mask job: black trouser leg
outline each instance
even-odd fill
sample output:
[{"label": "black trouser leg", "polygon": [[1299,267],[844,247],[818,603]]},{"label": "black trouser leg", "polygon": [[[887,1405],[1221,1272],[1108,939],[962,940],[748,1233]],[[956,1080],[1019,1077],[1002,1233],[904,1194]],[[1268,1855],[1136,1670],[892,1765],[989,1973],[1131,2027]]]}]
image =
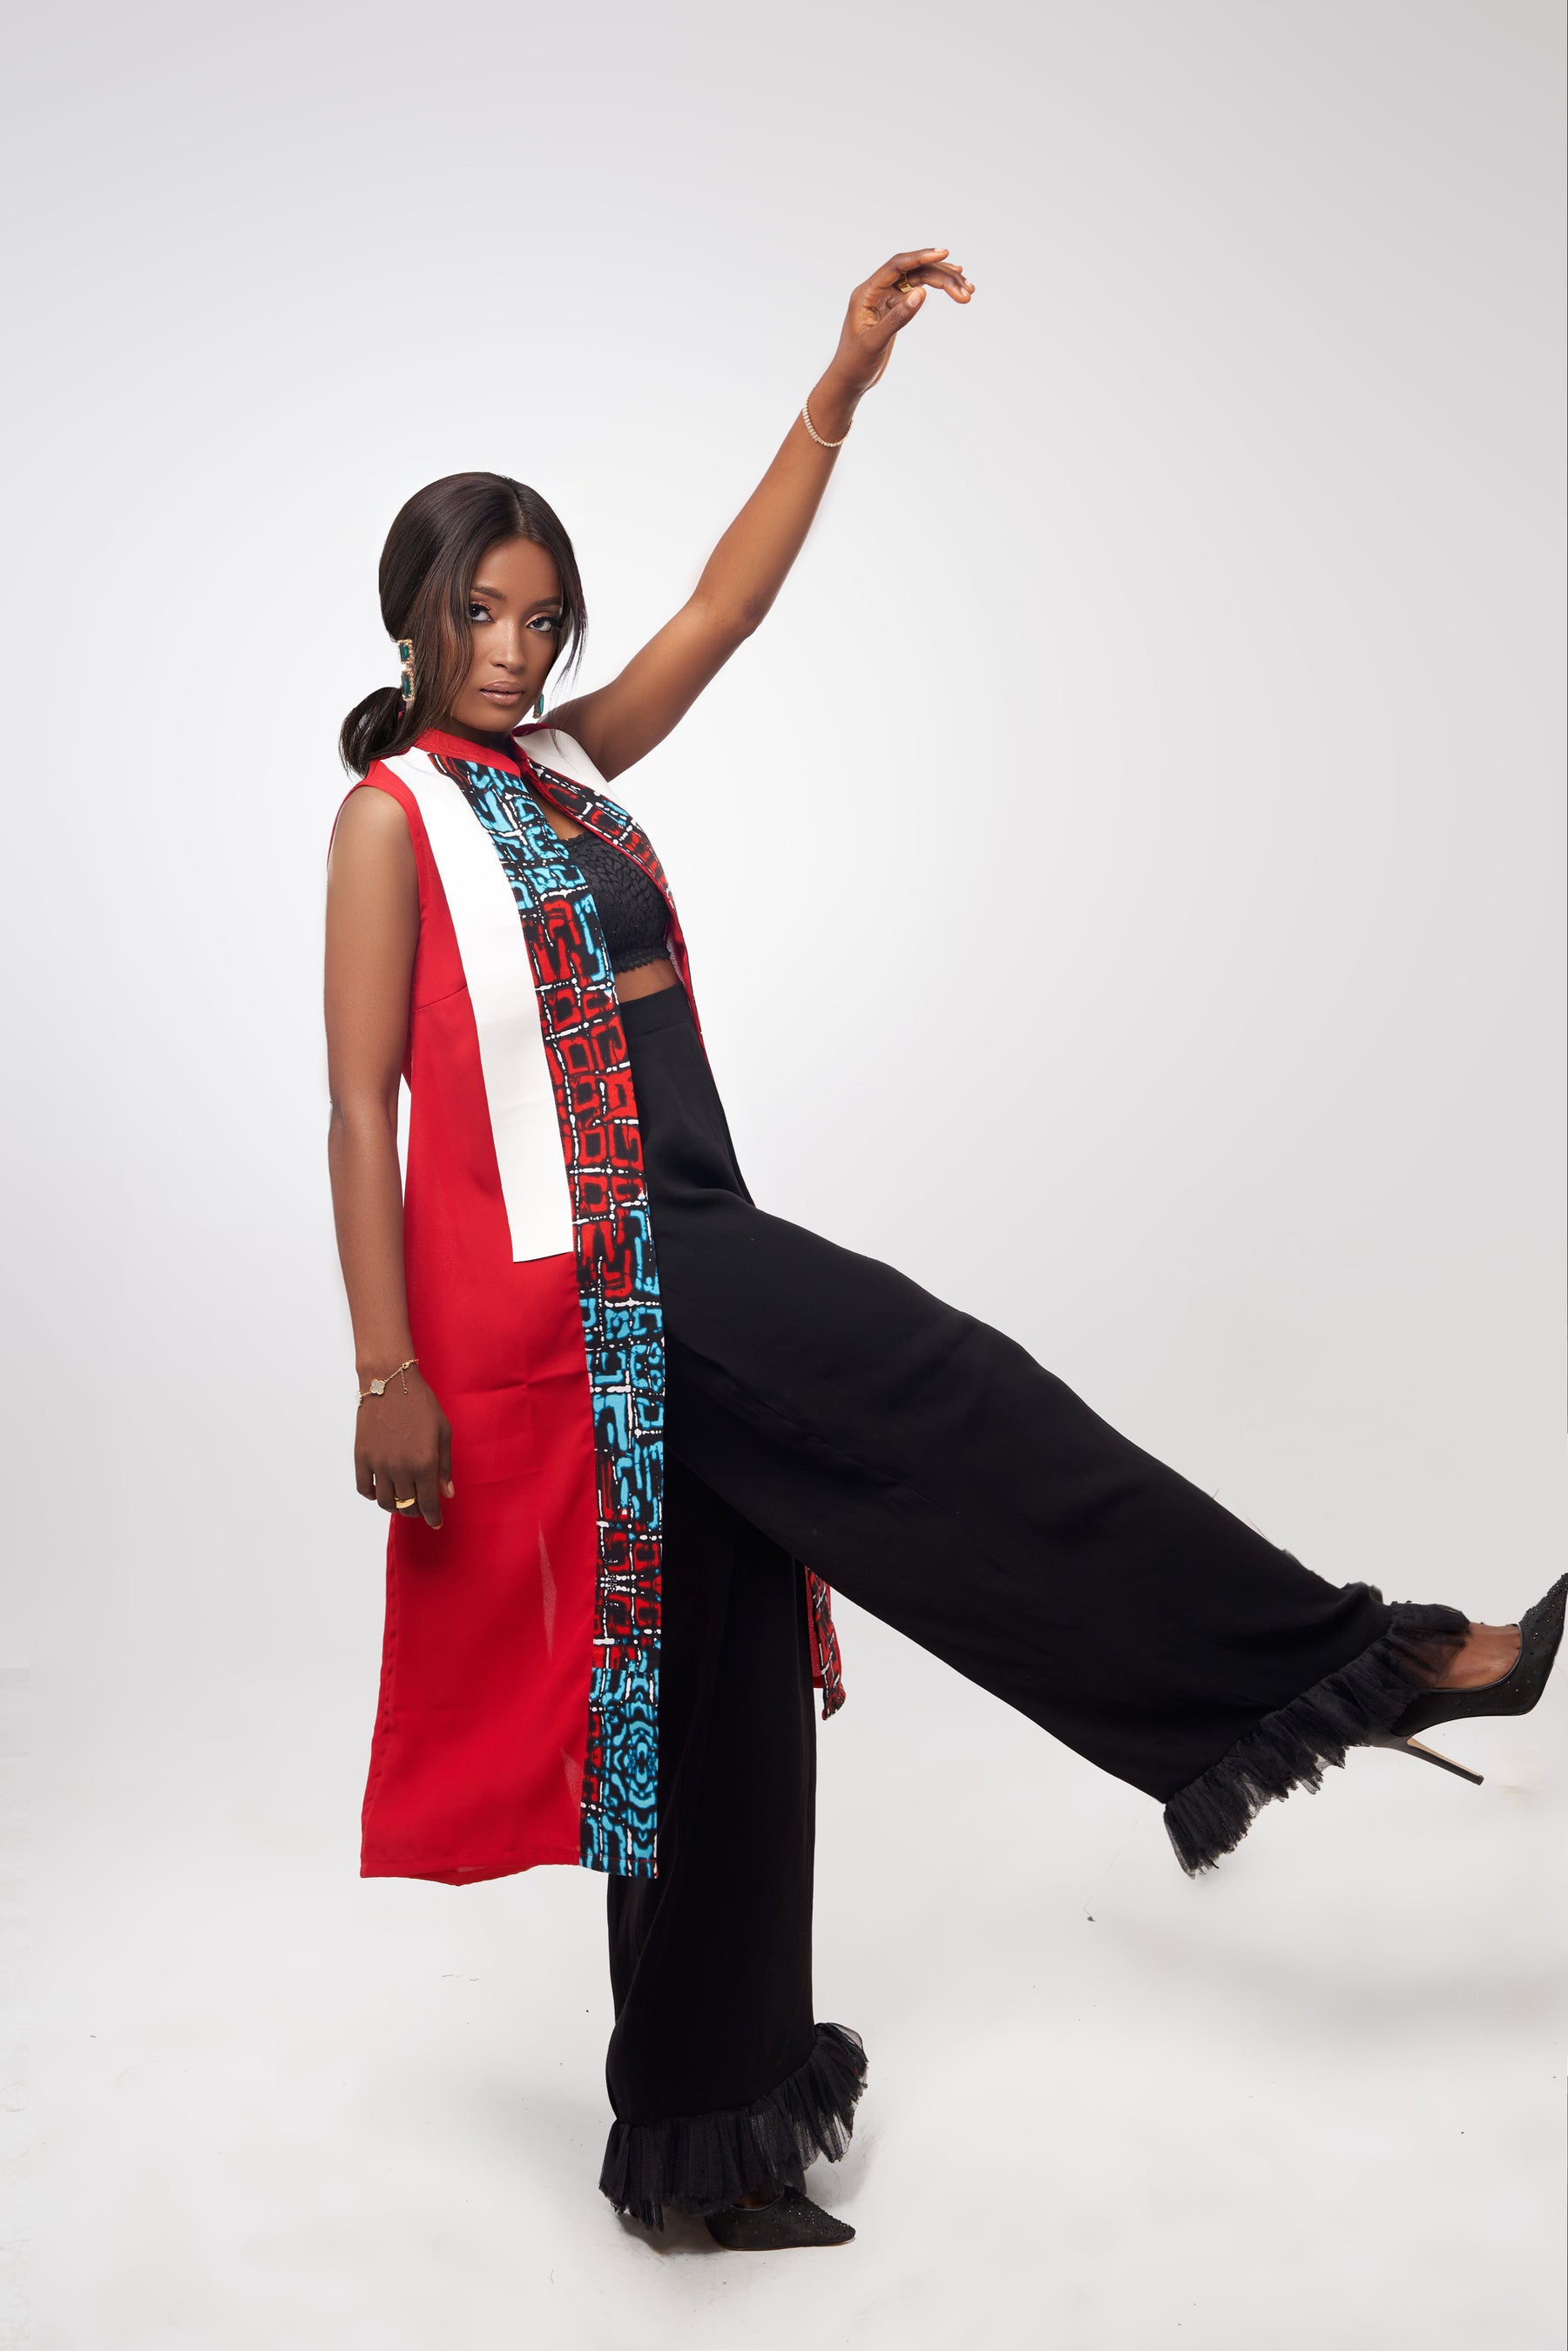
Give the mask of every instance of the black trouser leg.
[{"label": "black trouser leg", "polygon": [[[1033,1719],[1092,1761],[1159,1800],[1183,1867],[1204,1868],[1235,1844],[1261,1803],[1304,1784],[1397,1719],[1466,1634],[1464,1614],[1437,1603],[1388,1603],[1376,1585],[1331,1583],[1124,1435],[1010,1337],[937,1299],[895,1270],[756,1208],[742,1178],[712,1077],[680,990],[625,1007],[661,1285],[669,1381],[686,1415],[685,1462],[751,1522],[862,1605]],[[1032,1226],[1027,1170],[1012,1170],[999,1129],[997,1246],[1026,1251],[1054,1243]],[[851,1180],[890,1182],[919,1134],[895,1136]]]},{"label": "black trouser leg", "polygon": [[863,2068],[854,2037],[814,2020],[811,1967],[815,1749],[804,1575],[797,1563],[722,1500],[673,1454],[667,1460],[663,1622],[660,1670],[659,1876],[651,1879],[610,1878],[607,1891],[610,1965],[616,2015],[606,2074],[615,2116],[601,2184],[618,2206],[659,2226],[665,2207],[698,2211],[798,2180],[811,2155],[840,2152]]}]

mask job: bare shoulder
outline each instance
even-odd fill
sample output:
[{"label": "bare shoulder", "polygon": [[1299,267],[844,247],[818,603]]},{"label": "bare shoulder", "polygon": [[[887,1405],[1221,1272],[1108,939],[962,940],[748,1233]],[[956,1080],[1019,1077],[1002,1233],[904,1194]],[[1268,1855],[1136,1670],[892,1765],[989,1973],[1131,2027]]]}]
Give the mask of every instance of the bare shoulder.
[{"label": "bare shoulder", "polygon": [[340,845],[348,845],[351,855],[359,851],[369,855],[396,854],[400,844],[412,852],[407,814],[395,795],[373,784],[361,784],[349,792],[340,810],[333,834],[333,852],[335,857]]},{"label": "bare shoulder", "polygon": [[327,870],[329,899],[368,906],[377,902],[417,908],[419,890],[417,862],[407,814],[395,795],[372,785],[352,789],[342,806],[333,832]]}]

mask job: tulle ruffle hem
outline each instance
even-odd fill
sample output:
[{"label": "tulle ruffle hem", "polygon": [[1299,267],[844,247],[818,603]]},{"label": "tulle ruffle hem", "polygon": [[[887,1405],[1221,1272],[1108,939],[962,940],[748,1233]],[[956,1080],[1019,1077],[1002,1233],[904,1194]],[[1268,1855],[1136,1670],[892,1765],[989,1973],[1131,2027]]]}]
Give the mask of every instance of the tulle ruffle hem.
[{"label": "tulle ruffle hem", "polygon": [[1176,1793],[1164,1807],[1166,1827],[1181,1866],[1190,1876],[1212,1866],[1241,1842],[1262,1806],[1303,1786],[1314,1793],[1322,1785],[1324,1767],[1343,1765],[1347,1750],[1394,1723],[1422,1690],[1439,1678],[1468,1629],[1469,1620],[1457,1609],[1437,1604],[1394,1604],[1395,1620],[1366,1650],[1282,1708],[1265,1716],[1213,1765]]},{"label": "tulle ruffle hem", "polygon": [[852,2133],[854,2107],[863,2090],[867,2068],[863,2043],[853,2030],[831,2022],[818,2024],[814,2047],[803,2064],[777,2086],[745,2107],[647,2124],[615,2123],[610,2130],[599,2185],[615,2207],[655,2229],[662,2229],[666,2209],[701,2214],[774,2188],[801,2187],[805,2167],[819,2155],[835,2161],[844,2154]]}]

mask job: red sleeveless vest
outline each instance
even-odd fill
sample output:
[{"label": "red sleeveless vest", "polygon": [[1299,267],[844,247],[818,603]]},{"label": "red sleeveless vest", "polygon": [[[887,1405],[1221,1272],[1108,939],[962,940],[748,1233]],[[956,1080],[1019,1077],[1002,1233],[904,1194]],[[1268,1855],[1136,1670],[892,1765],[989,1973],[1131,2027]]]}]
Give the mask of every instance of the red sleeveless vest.
[{"label": "red sleeveless vest", "polygon": [[[421,1370],[452,1424],[453,1486],[439,1531],[414,1515],[390,1520],[380,1694],[363,1810],[361,1872],[465,1883],[554,1863],[655,1876],[662,1342],[630,1078],[591,895],[527,795],[546,799],[641,865],[666,895],[671,960],[691,994],[684,943],[659,862],[633,820],[609,800],[580,746],[547,728],[519,729],[516,762],[481,758],[473,744],[429,730],[409,755],[373,766],[361,785],[397,798],[408,820],[418,869],[420,917],[404,1073],[410,1092],[403,1238],[410,1322]],[[844,1696],[826,1586],[807,1570],[814,1671],[826,1717]],[[637,1459],[622,1458],[628,1384],[643,1426]],[[632,1280],[617,1283],[615,1229],[641,1249]],[[617,1329],[631,1327],[637,1343],[614,1353]]]}]

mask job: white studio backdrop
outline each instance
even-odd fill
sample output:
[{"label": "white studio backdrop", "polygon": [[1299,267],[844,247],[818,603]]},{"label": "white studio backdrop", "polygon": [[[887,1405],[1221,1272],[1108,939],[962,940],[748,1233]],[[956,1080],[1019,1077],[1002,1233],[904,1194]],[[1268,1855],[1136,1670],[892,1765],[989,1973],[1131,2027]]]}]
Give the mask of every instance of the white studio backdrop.
[{"label": "white studio backdrop", "polygon": [[351,1490],[352,1360],[327,1196],[319,934],[341,716],[397,668],[375,608],[375,561],[393,511],[425,479],[491,465],[535,483],[575,534],[593,617],[586,679],[605,678],[678,603],[830,354],[848,288],[898,246],[946,241],[979,287],[969,311],[931,301],[862,410],[808,547],[770,619],[666,747],[618,783],[671,871],[721,1085],[756,1195],[1006,1328],[1129,1434],[1330,1577],[1512,1619],[1563,1562],[1561,8],[1527,0],[1063,0],[1033,7],[367,6],[93,5],[16,23],[5,165],[21,234],[10,288],[8,1416],[15,1486],[1,1663],[12,1705],[5,2150],[15,2210],[0,2337],[67,2351],[604,2344],[949,2346],[1551,2346],[1561,2331],[1563,1708],[1452,1733],[1484,1790],[1363,1754],[1189,1886],[1151,1806],[845,1605],[849,1708],[822,1737],[818,2006],[866,2032],[873,2071],[852,2158],[817,2186],[861,2231],[835,2265],[657,2256],[596,2197],[608,2011],[597,1883],[559,1871],[460,1892],[354,1876],[379,1649],[383,1527]]}]

